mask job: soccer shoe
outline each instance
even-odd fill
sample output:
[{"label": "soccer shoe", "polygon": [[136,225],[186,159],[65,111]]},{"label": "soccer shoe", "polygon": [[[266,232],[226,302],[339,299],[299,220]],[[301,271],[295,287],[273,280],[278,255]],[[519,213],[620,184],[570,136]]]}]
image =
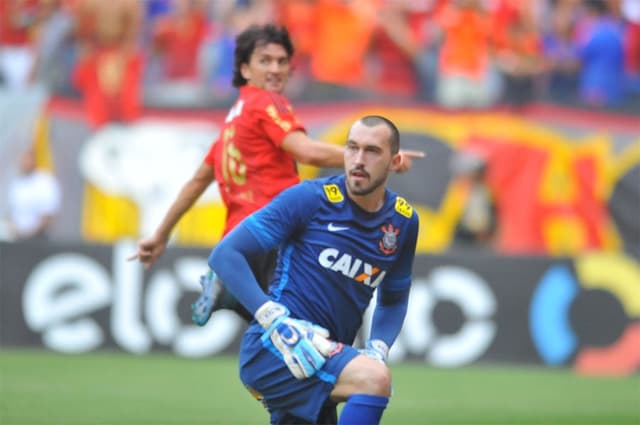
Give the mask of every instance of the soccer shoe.
[{"label": "soccer shoe", "polygon": [[208,321],[215,309],[217,299],[220,294],[221,289],[220,285],[217,281],[215,273],[210,269],[207,274],[200,276],[200,283],[202,287],[202,291],[195,303],[191,305],[192,314],[191,318],[193,322],[199,326],[204,326]]}]

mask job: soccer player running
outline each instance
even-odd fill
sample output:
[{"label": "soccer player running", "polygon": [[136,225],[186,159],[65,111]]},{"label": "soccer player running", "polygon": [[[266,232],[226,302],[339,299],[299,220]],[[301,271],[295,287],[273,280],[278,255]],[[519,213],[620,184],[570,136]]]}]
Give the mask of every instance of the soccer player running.
[{"label": "soccer player running", "polygon": [[[230,110],[217,140],[211,147],[203,162],[190,180],[186,182],[153,235],[138,242],[138,252],[129,259],[139,259],[147,269],[164,253],[171,233],[178,222],[214,180],[218,182],[222,199],[228,211],[223,236],[248,215],[265,205],[277,194],[300,181],[296,168],[296,162],[322,167],[342,167],[344,147],[314,141],[307,136],[304,128],[295,115],[287,98],[281,94],[289,77],[294,49],[287,30],[271,25],[251,27],[238,35],[235,48],[233,85],[239,88],[239,97]],[[202,326],[207,322],[213,311],[222,308],[233,309],[246,319],[251,319],[251,315],[229,295],[218,280],[209,280],[193,307],[193,321]],[[265,290],[272,275],[275,258],[275,251],[252,260],[252,270]],[[397,171],[404,172],[412,166],[412,158],[423,156],[423,152],[403,151]]]},{"label": "soccer player running", "polygon": [[[398,336],[406,313],[418,230],[418,215],[406,201],[386,187],[389,173],[400,167],[399,134],[394,124],[383,116],[365,116],[354,123],[349,132],[344,153],[344,175],[305,181],[285,190],[266,206],[251,215],[232,230],[212,251],[209,257],[209,266],[225,282],[228,290],[255,316],[242,339],[239,359],[241,379],[253,395],[264,402],[271,415],[271,423],[336,423],[335,404],[346,401],[338,424],[378,424],[390,396],[391,375],[385,364],[389,348]],[[277,265],[268,295],[261,289],[250,267],[251,259],[265,254],[280,246]],[[365,349],[359,351],[351,346],[362,323],[362,317],[377,287],[378,293],[369,340]]]}]

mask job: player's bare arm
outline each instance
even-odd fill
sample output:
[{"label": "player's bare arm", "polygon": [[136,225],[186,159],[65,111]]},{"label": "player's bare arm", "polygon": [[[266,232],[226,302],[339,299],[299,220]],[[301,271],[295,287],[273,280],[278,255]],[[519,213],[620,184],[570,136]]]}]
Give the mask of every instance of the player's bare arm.
[{"label": "player's bare arm", "polygon": [[206,189],[215,179],[214,171],[206,162],[202,164],[191,179],[185,183],[178,195],[165,215],[161,223],[156,230],[153,235],[138,242],[138,249],[137,253],[130,257],[129,260],[138,260],[144,264],[145,269],[148,269],[165,251],[171,233],[178,222],[182,217],[195,203]]},{"label": "player's bare arm", "polygon": [[[327,143],[314,141],[301,131],[295,131],[288,134],[284,139],[282,143],[282,148],[286,151],[292,154],[296,161],[305,164],[321,167],[328,167],[341,168],[344,164],[344,146],[340,146]],[[424,151],[408,150],[400,150],[401,161],[394,171],[398,173],[403,173],[412,169],[413,159],[426,157]]]},{"label": "player's bare arm", "polygon": [[308,137],[303,131],[294,131],[286,135],[281,145],[282,149],[290,153],[294,158],[298,162],[319,167],[342,167],[344,163],[344,147],[327,143],[317,142]]}]

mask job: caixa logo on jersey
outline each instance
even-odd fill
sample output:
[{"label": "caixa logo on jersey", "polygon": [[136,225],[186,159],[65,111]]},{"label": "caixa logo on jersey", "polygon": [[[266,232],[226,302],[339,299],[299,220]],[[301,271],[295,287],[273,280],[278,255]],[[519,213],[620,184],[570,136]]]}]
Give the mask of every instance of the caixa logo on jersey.
[{"label": "caixa logo on jersey", "polygon": [[319,264],[323,267],[340,273],[362,284],[375,288],[380,284],[386,275],[386,271],[383,270],[349,254],[341,252],[334,248],[326,248],[319,254],[318,259]]},{"label": "caixa logo on jersey", "polygon": [[[114,245],[111,275],[103,265],[90,256],[73,253],[62,253],[50,256],[36,265],[26,280],[22,298],[22,306],[26,324],[32,331],[42,334],[42,341],[47,348],[64,352],[87,352],[115,342],[120,348],[133,353],[148,353],[152,348],[169,347],[179,355],[194,357],[213,354],[229,349],[237,338],[244,324],[233,312],[222,311],[215,314],[208,325],[201,328],[187,323],[178,316],[179,304],[186,292],[193,291],[193,300],[200,289],[196,278],[207,269],[206,259],[195,257],[182,257],[175,260],[172,269],[153,267],[158,270],[151,274],[144,286],[142,266],[125,260],[136,248],[133,243],[125,242]],[[102,314],[105,310],[109,313],[107,322]]]}]

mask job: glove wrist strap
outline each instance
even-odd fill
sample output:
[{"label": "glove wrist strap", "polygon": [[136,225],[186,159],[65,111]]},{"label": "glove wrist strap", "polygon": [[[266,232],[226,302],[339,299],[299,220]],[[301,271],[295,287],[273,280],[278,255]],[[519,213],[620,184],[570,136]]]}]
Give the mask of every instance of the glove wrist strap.
[{"label": "glove wrist strap", "polygon": [[383,340],[379,339],[374,339],[369,341],[367,345],[377,352],[381,354],[383,358],[385,362],[388,358],[389,347],[388,346]]},{"label": "glove wrist strap", "polygon": [[268,329],[273,323],[276,319],[282,316],[287,316],[289,313],[288,309],[283,305],[272,301],[267,301],[256,310],[254,316],[258,322],[264,329]]}]

